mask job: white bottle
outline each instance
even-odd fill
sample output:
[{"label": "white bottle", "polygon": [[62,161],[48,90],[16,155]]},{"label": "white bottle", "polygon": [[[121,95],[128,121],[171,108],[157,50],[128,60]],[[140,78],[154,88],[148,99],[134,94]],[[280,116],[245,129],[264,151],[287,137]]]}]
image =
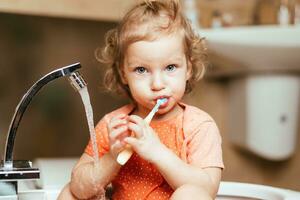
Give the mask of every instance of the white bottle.
[{"label": "white bottle", "polygon": [[300,3],[296,3],[295,6],[295,15],[294,22],[295,26],[300,26]]},{"label": "white bottle", "polygon": [[279,26],[280,25],[289,25],[290,21],[290,13],[288,7],[288,0],[282,0],[281,3],[278,13],[277,18]]},{"label": "white bottle", "polygon": [[211,24],[211,28],[215,29],[217,28],[221,28],[223,26],[222,23],[221,13],[217,10],[216,9],[213,13],[212,23]]},{"label": "white bottle", "polygon": [[199,18],[199,12],[198,14],[197,9],[195,4],[195,0],[184,0],[184,5],[185,13],[186,17],[190,20],[193,27],[193,29],[197,30],[198,29],[200,28],[199,21],[198,22]]}]

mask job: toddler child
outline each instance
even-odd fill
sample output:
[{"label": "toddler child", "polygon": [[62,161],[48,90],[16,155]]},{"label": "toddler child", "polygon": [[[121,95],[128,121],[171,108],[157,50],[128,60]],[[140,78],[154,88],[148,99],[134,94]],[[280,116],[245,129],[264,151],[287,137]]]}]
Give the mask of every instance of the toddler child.
[{"label": "toddler child", "polygon": [[[181,100],[185,93],[190,92],[195,82],[203,76],[204,70],[205,49],[202,40],[193,30],[189,22],[183,15],[180,4],[177,0],[153,0],[144,2],[133,7],[125,16],[117,28],[108,32],[106,39],[106,45],[101,54],[101,61],[107,63],[109,67],[105,75],[105,84],[109,90],[125,93],[132,100],[131,104],[122,107],[104,116],[95,128],[99,153],[99,162],[94,162],[91,141],[89,143],[80,159],[72,171],[72,177],[70,183],[65,187],[60,195],[59,199],[96,199],[104,193],[104,188],[111,183],[113,187],[112,199],[116,200],[169,199],[175,200],[180,199],[214,199],[218,190],[223,166],[220,134],[214,120],[205,112],[195,107],[185,104]],[[133,149],[134,153],[125,165],[121,165],[116,161],[119,154],[128,145]],[[157,100],[164,98],[168,100],[160,106],[150,125],[143,120],[156,104]]]}]

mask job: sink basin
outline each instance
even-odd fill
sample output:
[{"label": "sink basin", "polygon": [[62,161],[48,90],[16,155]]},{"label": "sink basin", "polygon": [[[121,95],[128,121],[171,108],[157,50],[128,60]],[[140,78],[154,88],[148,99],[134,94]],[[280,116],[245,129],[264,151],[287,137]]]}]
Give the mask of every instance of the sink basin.
[{"label": "sink basin", "polygon": [[300,26],[277,26],[271,25],[269,26],[256,26],[238,27],[214,29],[204,29],[199,31],[199,34],[207,39],[207,43],[213,65],[214,63],[214,68],[218,73],[219,75],[224,74],[229,74],[237,72],[268,71],[295,71],[300,72],[300,58],[299,54],[300,50]]},{"label": "sink basin", "polygon": [[[261,199],[284,200],[295,200],[300,198],[300,193],[296,191],[289,190],[262,185],[245,183],[233,182],[226,182],[222,181],[220,185],[219,191],[216,200],[254,200]],[[20,192],[18,196],[18,200],[56,200],[60,191],[61,190],[55,189],[50,189],[46,190],[32,190]]]},{"label": "sink basin", "polygon": [[294,154],[297,140],[300,92],[300,26],[276,26],[255,26],[239,27],[205,30],[199,30],[200,35],[206,37],[209,52],[210,62],[214,65],[208,71],[208,76],[219,78],[231,78],[228,85],[229,97],[229,139],[232,143],[249,151],[265,159],[277,161],[284,160],[290,157]]},{"label": "sink basin", "polygon": [[56,189],[38,189],[34,190],[31,190],[23,191],[18,194],[18,200],[57,200],[58,196],[60,192],[60,190]]}]

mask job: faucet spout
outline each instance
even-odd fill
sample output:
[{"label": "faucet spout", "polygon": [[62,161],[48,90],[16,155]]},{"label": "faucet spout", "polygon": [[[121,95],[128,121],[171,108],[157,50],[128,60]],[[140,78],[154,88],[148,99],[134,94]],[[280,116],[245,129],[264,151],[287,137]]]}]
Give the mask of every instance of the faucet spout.
[{"label": "faucet spout", "polygon": [[75,71],[81,67],[80,63],[76,63],[58,69],[51,72],[46,75],[36,82],[25,94],[20,101],[15,110],[15,112],[12,118],[8,132],[7,136],[5,152],[4,153],[4,162],[3,164],[5,169],[13,169],[13,151],[16,134],[19,124],[26,109],[29,104],[34,96],[37,94],[40,89],[48,83],[60,77],[67,76],[71,76],[71,74],[75,73]]},{"label": "faucet spout", "polygon": [[70,74],[72,75],[69,76],[69,80],[71,84],[75,90],[76,91],[78,91],[86,87],[87,85],[87,84],[84,80],[80,73],[77,71]]}]

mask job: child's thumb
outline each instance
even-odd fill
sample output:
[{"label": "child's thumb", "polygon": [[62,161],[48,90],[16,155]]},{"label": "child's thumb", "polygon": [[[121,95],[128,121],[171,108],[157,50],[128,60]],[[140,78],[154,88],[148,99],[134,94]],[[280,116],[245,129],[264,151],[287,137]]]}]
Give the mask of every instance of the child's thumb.
[{"label": "child's thumb", "polygon": [[126,143],[130,145],[135,149],[136,146],[138,146],[138,141],[139,143],[138,139],[137,139],[134,137],[126,137],[124,140]]}]

